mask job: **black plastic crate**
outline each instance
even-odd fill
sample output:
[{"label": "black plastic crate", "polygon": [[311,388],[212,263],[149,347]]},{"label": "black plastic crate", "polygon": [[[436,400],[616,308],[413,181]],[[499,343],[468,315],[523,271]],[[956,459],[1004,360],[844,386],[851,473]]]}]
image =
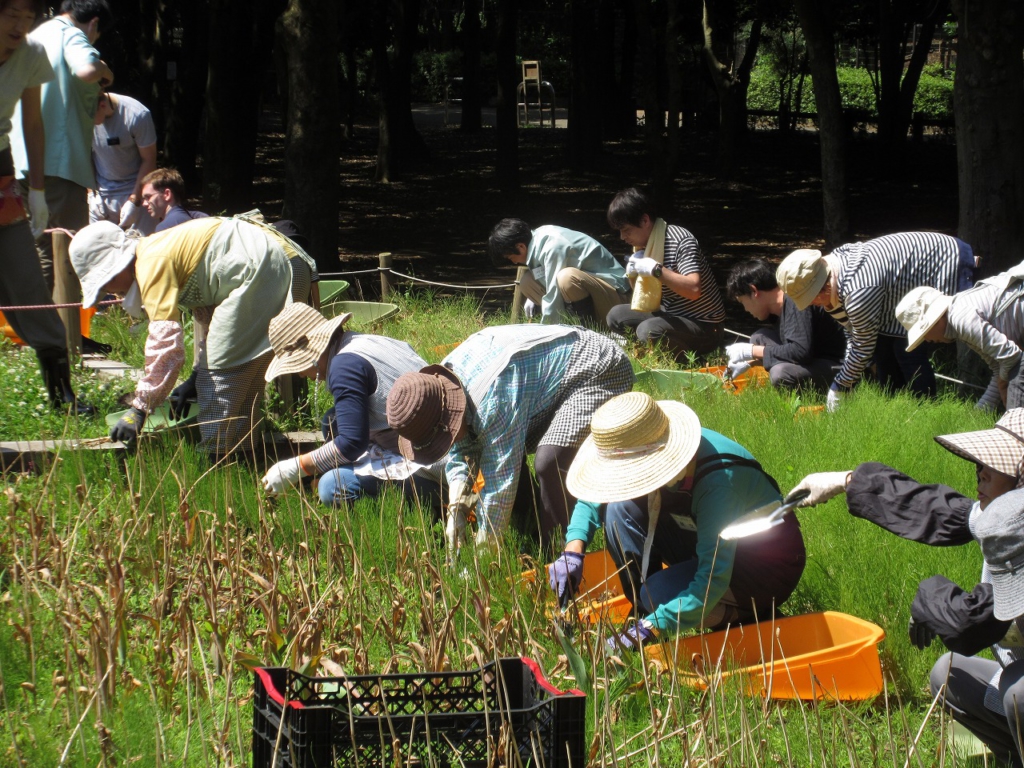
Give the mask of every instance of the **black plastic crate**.
[{"label": "black plastic crate", "polygon": [[545,679],[537,663],[525,658],[504,658],[475,670],[415,674],[312,678],[285,668],[260,668],[255,671],[252,768],[330,768],[348,766],[363,768],[434,768],[483,768],[490,766],[545,768],[582,768],[585,764],[585,696],[581,691],[559,692]]}]

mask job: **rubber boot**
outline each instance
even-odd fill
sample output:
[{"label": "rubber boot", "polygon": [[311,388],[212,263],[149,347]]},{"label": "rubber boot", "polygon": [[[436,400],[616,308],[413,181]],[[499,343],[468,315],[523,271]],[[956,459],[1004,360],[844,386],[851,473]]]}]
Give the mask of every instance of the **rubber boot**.
[{"label": "rubber boot", "polygon": [[56,410],[66,410],[68,405],[73,413],[80,416],[88,416],[95,414],[95,408],[85,403],[78,401],[71,386],[70,365],[66,352],[51,352],[43,353],[37,352],[44,381],[52,407]]},{"label": "rubber boot", "polygon": [[592,297],[588,296],[583,299],[573,302],[565,302],[566,310],[571,314],[576,316],[581,323],[599,324],[603,324],[604,318],[596,318],[594,302]]}]

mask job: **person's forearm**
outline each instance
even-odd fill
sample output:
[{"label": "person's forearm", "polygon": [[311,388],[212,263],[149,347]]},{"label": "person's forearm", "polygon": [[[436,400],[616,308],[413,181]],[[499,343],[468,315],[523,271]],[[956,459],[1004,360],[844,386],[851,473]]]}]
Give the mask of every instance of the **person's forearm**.
[{"label": "person's forearm", "polygon": [[98,83],[102,85],[107,86],[113,82],[114,76],[112,71],[102,59],[97,61],[80,69],[75,72],[76,77],[86,83]]},{"label": "person's forearm", "polygon": [[700,299],[701,295],[701,280],[700,273],[679,274],[667,268],[663,268],[661,278],[662,284],[674,293],[687,299],[695,301]]},{"label": "person's forearm", "polygon": [[132,202],[138,205],[142,205],[141,192],[143,185],[143,179],[150,173],[157,169],[157,160],[154,146],[154,151],[152,155],[142,154],[142,162],[138,171],[135,186],[131,196]]}]

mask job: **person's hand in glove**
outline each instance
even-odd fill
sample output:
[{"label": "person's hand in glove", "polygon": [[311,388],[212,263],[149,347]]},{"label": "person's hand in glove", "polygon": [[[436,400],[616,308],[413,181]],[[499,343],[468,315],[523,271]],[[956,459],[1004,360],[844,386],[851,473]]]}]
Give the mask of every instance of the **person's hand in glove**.
[{"label": "person's hand in glove", "polygon": [[34,240],[40,240],[48,224],[49,212],[44,189],[40,189],[30,188],[28,195],[28,206],[30,221],[30,226]]},{"label": "person's hand in glove", "polygon": [[639,250],[630,255],[625,266],[626,274],[628,278],[635,277],[637,273],[633,263],[635,259],[643,259],[645,255],[645,250]]},{"label": "person's hand in glove", "polygon": [[845,492],[849,476],[853,473],[849,471],[827,472],[809,474],[802,479],[799,484],[792,489],[791,494],[801,490],[809,491],[809,496],[797,505],[801,507],[812,507],[825,502],[841,493]]},{"label": "person's hand in glove", "polygon": [[656,636],[653,625],[645,619],[639,621],[623,632],[608,638],[605,643],[606,651],[610,654],[615,654],[624,649],[630,651],[638,650],[642,646],[655,640]]},{"label": "person's hand in glove", "polygon": [[264,488],[270,495],[276,495],[284,492],[290,488],[297,486],[306,475],[302,468],[299,456],[273,464],[261,481]]},{"label": "person's hand in glove", "polygon": [[135,225],[142,210],[141,206],[136,205],[129,197],[122,206],[120,212],[119,225],[122,229],[126,230]]},{"label": "person's hand in glove", "polygon": [[632,254],[627,264],[627,276],[638,275],[660,277],[662,265],[653,259],[644,256],[639,252]]},{"label": "person's hand in glove", "polygon": [[526,299],[523,306],[524,315],[529,319],[533,319],[537,307],[536,303],[529,299]]},{"label": "person's hand in glove", "polygon": [[170,416],[172,420],[181,420],[187,418],[190,411],[192,402],[197,398],[197,387],[196,385],[197,375],[195,371],[184,382],[173,389],[168,399]]},{"label": "person's hand in glove", "polygon": [[471,497],[466,479],[459,479],[449,483],[449,501],[447,509],[445,534],[449,560],[453,562],[455,557],[465,540],[465,531],[471,504]]},{"label": "person's hand in glove", "polygon": [[931,627],[924,623],[915,621],[912,616],[909,623],[909,635],[911,643],[920,650],[926,649],[936,638],[937,634]]},{"label": "person's hand in glove", "polygon": [[726,347],[725,350],[728,358],[727,369],[727,374],[730,379],[734,379],[741,375],[749,369],[754,358],[753,351],[753,345],[749,343],[735,343]]},{"label": "person's hand in glove", "polygon": [[561,608],[566,607],[579,588],[583,575],[584,555],[579,553],[566,550],[549,566],[548,571],[550,588],[555,592]]},{"label": "person's hand in glove", "polygon": [[840,405],[841,395],[837,390],[829,389],[826,399],[826,408],[827,412],[832,413],[836,412]]},{"label": "person's hand in glove", "polygon": [[138,408],[132,408],[122,416],[110,431],[110,440],[113,442],[120,442],[130,447],[138,437],[142,430],[147,415],[145,411]]}]

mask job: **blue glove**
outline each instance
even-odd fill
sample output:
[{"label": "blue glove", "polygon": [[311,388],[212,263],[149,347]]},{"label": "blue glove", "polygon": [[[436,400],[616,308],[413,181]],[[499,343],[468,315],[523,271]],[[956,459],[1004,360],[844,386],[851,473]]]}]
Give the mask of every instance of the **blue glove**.
[{"label": "blue glove", "polygon": [[549,566],[549,585],[558,598],[560,607],[564,608],[576,593],[582,580],[583,573],[584,555],[575,552],[565,551]]},{"label": "blue glove", "polygon": [[644,645],[655,640],[656,636],[653,626],[646,620],[641,620],[622,633],[613,636],[606,640],[606,652],[613,655],[623,649],[631,651],[637,650]]},{"label": "blue glove", "polygon": [[195,401],[197,397],[197,388],[196,384],[197,374],[194,370],[187,380],[173,389],[168,399],[170,416],[172,420],[179,420],[187,418],[191,408],[191,403]]},{"label": "blue glove", "polygon": [[142,430],[145,419],[147,414],[143,409],[133,408],[123,415],[111,430],[110,435],[110,440],[114,442],[120,442],[130,447],[137,439]]}]

